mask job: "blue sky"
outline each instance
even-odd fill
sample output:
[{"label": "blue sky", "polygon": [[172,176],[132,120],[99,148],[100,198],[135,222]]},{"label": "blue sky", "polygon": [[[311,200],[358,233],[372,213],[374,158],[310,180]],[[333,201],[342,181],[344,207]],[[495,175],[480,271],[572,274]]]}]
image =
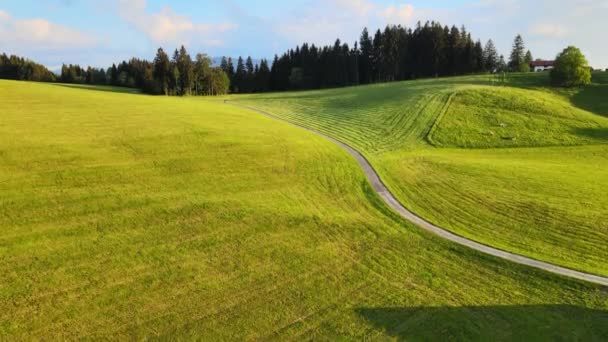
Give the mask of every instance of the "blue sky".
[{"label": "blue sky", "polygon": [[460,0],[450,1],[428,0],[293,0],[289,1],[261,0],[254,1],[236,0],[195,1],[139,0],[0,0],[0,51],[24,55],[53,68],[64,63],[76,63],[103,67],[132,56],[152,58],[157,47],[162,46],[170,50],[184,43],[192,53],[204,52],[212,56],[227,56],[250,55],[255,58],[268,58],[305,41],[318,44],[330,44],[338,37],[350,44],[357,39],[363,26],[373,30],[388,24],[415,25],[416,21],[437,20],[444,24],[465,25],[474,36],[484,41],[493,38],[500,52],[507,56],[514,36],[520,32],[535,58],[552,58],[567,45],[575,45],[581,48],[593,67],[608,68],[608,45],[604,39],[608,28],[608,0],[538,0],[533,2],[521,0]]}]

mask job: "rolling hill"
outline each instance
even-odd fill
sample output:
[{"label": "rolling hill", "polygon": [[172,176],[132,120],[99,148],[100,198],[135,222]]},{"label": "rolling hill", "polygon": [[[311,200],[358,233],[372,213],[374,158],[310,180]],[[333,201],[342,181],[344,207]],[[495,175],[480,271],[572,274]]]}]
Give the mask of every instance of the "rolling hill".
[{"label": "rolling hill", "polygon": [[546,74],[513,75],[507,84],[497,85],[490,76],[474,76],[403,82],[342,89],[235,97],[235,100],[329,135],[358,149],[373,165],[389,188],[407,208],[435,224],[478,242],[540,260],[600,275],[608,275],[608,200],[603,191],[608,185],[608,112],[603,104],[608,93],[604,74],[597,74],[591,87],[571,91],[550,89]]},{"label": "rolling hill", "polygon": [[[223,103],[218,99],[154,97],[120,92],[112,88],[77,88],[51,84],[0,81],[0,228],[0,339],[80,339],[203,338],[213,340],[242,339],[448,339],[465,340],[568,339],[601,340],[608,336],[608,294],[596,286],[498,260],[442,240],[398,218],[376,197],[354,160],[337,146],[305,131]],[[407,192],[423,189],[432,196],[437,195],[423,183],[439,182],[440,173],[464,165],[451,182],[458,182],[470,172],[483,170],[517,151],[518,158],[536,159],[544,151],[500,149],[476,158],[487,150],[445,149],[428,146],[424,138],[435,117],[431,107],[443,108],[445,94],[419,96],[406,91],[412,84],[396,84],[349,90],[247,97],[247,101],[273,106],[284,97],[293,100],[289,118],[304,120],[361,145],[380,169],[400,196],[425,209],[429,198],[409,197]],[[573,148],[568,168],[575,168],[573,160],[605,162],[602,145]],[[409,102],[421,116],[399,116]],[[545,167],[539,160],[539,183],[547,171],[559,174],[559,169]],[[599,220],[593,208],[603,203],[588,204],[587,217]],[[422,87],[443,88],[439,81],[424,81]],[[589,195],[593,189],[582,188],[570,196]],[[601,188],[602,170],[591,176]],[[367,131],[383,139],[376,141],[366,136]],[[456,189],[445,194],[447,200],[458,194]],[[332,105],[333,111],[319,110]],[[561,148],[553,153],[563,157]],[[489,218],[496,213],[488,207]]]}]

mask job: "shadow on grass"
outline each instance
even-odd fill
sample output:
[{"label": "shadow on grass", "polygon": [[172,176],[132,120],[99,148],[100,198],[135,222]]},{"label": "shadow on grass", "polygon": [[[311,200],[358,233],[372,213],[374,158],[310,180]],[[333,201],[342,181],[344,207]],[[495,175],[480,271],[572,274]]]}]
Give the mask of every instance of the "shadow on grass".
[{"label": "shadow on grass", "polygon": [[608,128],[585,128],[583,129],[577,129],[573,132],[578,135],[586,138],[590,138],[595,140],[608,142]]},{"label": "shadow on grass", "polygon": [[588,309],[570,305],[515,305],[513,306],[488,306],[442,307],[384,308],[360,308],[355,311],[377,328],[382,330],[387,334],[399,340],[435,340],[442,341],[448,340],[519,341],[548,341],[561,340],[608,341],[608,311]]},{"label": "shadow on grass", "polygon": [[608,117],[608,84],[593,84],[582,89],[572,97],[572,102],[575,106],[602,116]]},{"label": "shadow on grass", "polygon": [[135,94],[142,94],[141,90],[132,88],[109,86],[90,85],[78,84],[53,83],[54,86],[56,86],[75,89],[79,89],[95,91],[110,92],[114,93]]},{"label": "shadow on grass", "polygon": [[528,89],[530,88],[549,87],[551,86],[550,81],[549,72],[532,72],[528,73],[512,73],[507,75],[507,80],[506,85],[513,87]]}]

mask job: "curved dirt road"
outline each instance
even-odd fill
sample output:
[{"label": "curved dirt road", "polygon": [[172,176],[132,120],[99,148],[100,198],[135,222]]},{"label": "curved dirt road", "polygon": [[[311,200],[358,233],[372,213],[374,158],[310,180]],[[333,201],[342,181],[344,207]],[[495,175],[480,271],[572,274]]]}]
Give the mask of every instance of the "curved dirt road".
[{"label": "curved dirt road", "polygon": [[306,130],[322,137],[340,146],[353,156],[363,170],[374,190],[383,200],[387,204],[402,217],[420,227],[453,242],[490,255],[520,264],[537,268],[556,274],[589,282],[605,286],[608,286],[608,278],[578,271],[559,266],[549,263],[532,259],[524,256],[497,249],[468,239],[457,235],[439,227],[427,221],[408,210],[397,200],[380,179],[375,170],[363,155],[353,148],[335,139],[325,135],[317,131],[295,123],[293,123],[267,112],[245,105],[235,103],[225,100],[224,103],[229,104],[253,111],[266,116]]}]

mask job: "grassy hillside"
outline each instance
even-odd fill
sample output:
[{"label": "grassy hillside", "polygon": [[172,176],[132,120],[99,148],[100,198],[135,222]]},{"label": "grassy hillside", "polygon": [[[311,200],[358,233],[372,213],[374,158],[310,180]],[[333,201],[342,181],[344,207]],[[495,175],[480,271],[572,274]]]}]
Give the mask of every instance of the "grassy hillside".
[{"label": "grassy hillside", "polygon": [[[407,207],[436,224],[477,241],[542,260],[593,273],[608,275],[608,199],[604,191],[608,186],[608,119],[602,111],[608,97],[607,78],[596,75],[593,87],[574,90],[549,89],[547,74],[511,75],[507,86],[492,86],[492,77],[477,76],[415,81],[311,92],[242,96],[238,100],[324,132],[357,148],[371,161],[389,187]],[[580,95],[600,91],[604,96]]]},{"label": "grassy hillside", "polygon": [[608,142],[608,119],[574,107],[567,99],[544,91],[512,88],[508,87],[500,88],[487,86],[468,89],[454,93],[446,110],[437,120],[428,139],[435,145],[445,147],[482,148],[579,145],[604,143]]},{"label": "grassy hillside", "polygon": [[177,99],[68,88],[56,85],[0,81],[0,228],[0,340],[99,338],[132,339],[147,337],[225,339],[388,339],[566,339],[605,340],[608,335],[608,294],[599,288],[483,256],[431,236],[395,217],[370,190],[354,160],[333,144],[299,129],[207,99]]}]

